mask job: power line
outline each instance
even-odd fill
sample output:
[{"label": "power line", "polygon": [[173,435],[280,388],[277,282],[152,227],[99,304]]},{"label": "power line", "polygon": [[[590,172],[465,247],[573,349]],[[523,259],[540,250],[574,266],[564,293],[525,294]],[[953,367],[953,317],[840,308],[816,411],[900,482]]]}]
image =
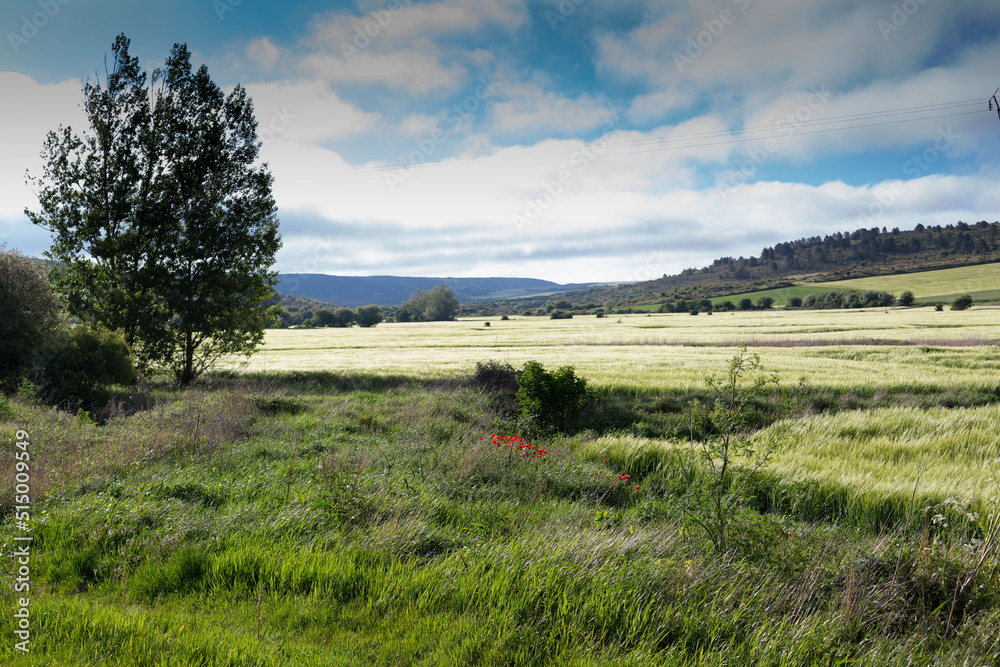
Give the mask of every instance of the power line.
[{"label": "power line", "polygon": [[[948,102],[813,119],[780,121],[774,124],[746,127],[737,129],[700,132],[664,137],[655,137],[615,142],[601,139],[570,150],[563,150],[549,155],[543,160],[520,160],[516,164],[540,164],[564,161],[569,156],[588,153],[590,159],[715,146],[842,131],[908,123],[982,113],[980,100],[959,100]],[[459,165],[491,160],[505,160],[512,156],[502,157],[496,153],[489,155],[380,165],[355,169],[353,173],[380,172],[398,169],[449,164]],[[615,151],[617,148],[651,146],[644,150]],[[808,129],[819,126],[836,124],[841,126],[819,129]],[[886,120],[894,117],[915,115],[915,117]],[[597,147],[603,152],[598,155],[591,154]],[[976,106],[980,109],[961,111]],[[527,158],[532,156],[520,155],[515,158]],[[951,111],[950,113],[936,114],[940,111]],[[724,139],[721,141],[708,141],[712,139]],[[771,132],[756,136],[759,132]],[[693,141],[702,143],[682,143]]]}]

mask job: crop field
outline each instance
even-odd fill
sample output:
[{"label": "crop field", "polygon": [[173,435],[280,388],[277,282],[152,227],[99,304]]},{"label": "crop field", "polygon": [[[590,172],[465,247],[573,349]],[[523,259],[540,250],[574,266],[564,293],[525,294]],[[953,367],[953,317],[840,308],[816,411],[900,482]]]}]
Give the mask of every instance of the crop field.
[{"label": "crop field", "polygon": [[383,376],[397,375],[442,378],[470,372],[478,361],[495,359],[519,366],[531,358],[552,366],[572,365],[595,386],[611,390],[640,392],[701,387],[705,371],[725,361],[741,343],[756,349],[770,370],[779,374],[783,382],[798,382],[802,377],[812,384],[835,387],[952,386],[979,386],[997,382],[992,373],[977,372],[1000,369],[1000,359],[993,353],[1000,338],[1000,309],[982,308],[959,312],[896,308],[855,311],[755,311],[693,316],[685,314],[628,315],[599,318],[584,316],[568,320],[516,317],[506,320],[463,319],[455,322],[384,324],[372,329],[283,329],[267,331],[266,346],[246,363],[232,361],[229,367],[251,372],[312,371]]},{"label": "crop field", "polygon": [[[7,441],[28,437],[31,456],[31,656],[16,655],[10,638],[0,644],[0,664],[269,666],[306,665],[1000,665],[1000,430],[1000,308],[975,307],[965,312],[901,309],[634,315],[564,319],[522,318],[380,325],[374,328],[270,330],[263,350],[249,360],[232,359],[193,388],[181,390],[161,379],[119,392],[117,407],[100,424],[16,397],[0,402],[0,429]],[[590,390],[583,409],[557,426],[545,426],[511,389],[484,380],[476,364],[493,360],[512,372],[533,359],[549,370],[571,365]],[[710,375],[746,392],[736,421],[706,382]],[[14,498],[17,467],[9,447],[0,458],[0,503]],[[0,541],[7,564],[19,529],[6,505]],[[734,443],[729,471],[715,475],[724,443]],[[732,377],[726,370],[755,356],[761,364]],[[0,618],[0,636],[15,637],[16,618]],[[13,585],[0,589],[3,606],[16,606]]]}]

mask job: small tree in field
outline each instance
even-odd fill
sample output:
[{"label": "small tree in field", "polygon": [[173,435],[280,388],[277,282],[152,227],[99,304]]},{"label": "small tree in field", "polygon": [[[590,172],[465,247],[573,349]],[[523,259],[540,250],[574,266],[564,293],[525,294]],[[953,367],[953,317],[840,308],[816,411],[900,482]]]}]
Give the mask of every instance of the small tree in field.
[{"label": "small tree in field", "polygon": [[765,375],[758,355],[747,351],[745,344],[730,361],[724,374],[706,376],[706,382],[714,400],[707,412],[700,404],[691,405],[692,420],[706,421],[711,432],[701,444],[696,457],[701,462],[700,469],[693,460],[681,464],[687,483],[687,490],[682,500],[685,519],[689,526],[699,528],[710,541],[716,553],[723,554],[729,550],[735,513],[746,503],[746,493],[753,476],[768,459],[771,451],[759,452],[751,449],[748,434],[754,401],[762,397],[767,388],[777,384],[777,376]]},{"label": "small tree in field", "polygon": [[951,305],[950,309],[954,311],[959,311],[969,309],[973,304],[972,296],[967,294],[956,298]]},{"label": "small tree in field", "polygon": [[355,321],[361,328],[367,328],[375,326],[383,321],[383,315],[380,307],[376,305],[358,306],[355,312]]},{"label": "small tree in field", "polygon": [[911,307],[915,302],[915,297],[912,291],[906,289],[900,296],[898,302],[900,306],[907,307]]}]

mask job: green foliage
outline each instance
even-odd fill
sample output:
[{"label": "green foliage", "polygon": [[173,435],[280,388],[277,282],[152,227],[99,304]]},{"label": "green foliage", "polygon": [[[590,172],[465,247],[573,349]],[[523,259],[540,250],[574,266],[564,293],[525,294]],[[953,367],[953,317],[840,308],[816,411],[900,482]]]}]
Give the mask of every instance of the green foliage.
[{"label": "green foliage", "polygon": [[81,406],[87,409],[105,404],[109,396],[108,386],[113,385],[127,385],[135,382],[136,375],[127,345],[119,334],[103,331],[96,331],[84,326],[76,326],[60,337],[44,368],[41,392],[55,405]]},{"label": "green foliage", "polygon": [[884,307],[894,306],[896,298],[890,293],[883,291],[868,290],[863,292],[857,291],[838,291],[834,290],[821,293],[808,295],[802,302],[802,308],[811,309],[846,309]]},{"label": "green foliage", "polygon": [[587,388],[586,378],[576,377],[573,366],[564,366],[554,371],[547,371],[538,361],[528,361],[518,380],[517,398],[521,416],[530,424],[542,430],[561,430],[569,427],[582,409],[591,400],[591,393]]},{"label": "green foliage", "polygon": [[357,307],[354,316],[354,320],[361,328],[371,328],[382,322],[384,318],[380,307],[376,305],[366,305]]},{"label": "green foliage", "polygon": [[949,308],[954,311],[959,311],[969,309],[973,304],[973,300],[970,295],[966,294],[955,299]]},{"label": "green foliage", "polygon": [[0,393],[13,393],[18,386],[22,375],[31,365],[37,365],[39,361],[33,359],[57,333],[60,322],[58,304],[49,285],[47,271],[42,263],[26,258],[16,251],[9,251],[0,245],[0,352]]},{"label": "green foliage", "polygon": [[555,310],[550,313],[550,319],[554,319],[558,320],[565,319],[572,319],[574,314],[561,310]]},{"label": "green foliage", "polygon": [[129,53],[130,41],[122,34],[115,41],[105,80],[83,85],[83,107],[90,130],[80,137],[67,127],[49,133],[42,152],[45,163],[43,175],[32,180],[39,194],[40,212],[25,211],[31,221],[55,235],[47,256],[60,262],[53,275],[59,292],[65,295],[70,315],[101,328],[121,331],[142,366],[161,365],[171,369],[179,382],[189,384],[222,355],[250,355],[263,341],[263,329],[277,317],[277,305],[268,305],[278,275],[270,271],[280,240],[270,172],[258,162],[259,144],[252,102],[239,84],[227,95],[209,77],[206,67],[193,70],[186,45],[174,45],[163,69],[155,70],[151,80]]},{"label": "green foliage", "polygon": [[396,321],[400,322],[419,321],[446,321],[454,319],[460,304],[452,289],[442,282],[430,291],[417,290],[396,312]]},{"label": "green foliage", "polygon": [[689,407],[691,423],[707,421],[710,427],[710,434],[696,448],[692,440],[692,452],[697,454],[681,461],[687,488],[682,499],[682,508],[687,526],[701,531],[710,542],[717,554],[726,554],[733,546],[734,533],[748,530],[750,526],[736,519],[750,503],[751,480],[770,457],[770,449],[763,452],[753,449],[749,435],[753,422],[751,418],[755,402],[763,397],[769,388],[777,384],[777,377],[765,375],[758,355],[747,351],[744,344],[731,359],[725,374],[706,376],[706,383],[713,399],[710,408],[694,401]]},{"label": "green foliage", "polygon": [[787,306],[790,308],[798,308],[802,307],[803,303],[802,297],[797,296],[793,296],[788,299]]},{"label": "green foliage", "polygon": [[905,307],[910,307],[914,305],[915,301],[915,297],[912,291],[908,290],[903,291],[898,299],[898,305]]}]

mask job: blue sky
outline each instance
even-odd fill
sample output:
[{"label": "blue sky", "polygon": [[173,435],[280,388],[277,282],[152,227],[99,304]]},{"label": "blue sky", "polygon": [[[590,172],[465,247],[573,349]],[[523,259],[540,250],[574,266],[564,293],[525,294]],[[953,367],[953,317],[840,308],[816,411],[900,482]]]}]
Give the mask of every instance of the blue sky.
[{"label": "blue sky", "polygon": [[79,109],[81,80],[94,77],[117,34],[124,31],[147,70],[161,65],[174,42],[185,42],[221,86],[245,85],[256,103],[264,158],[272,168],[284,242],[276,269],[285,272],[318,272],[343,275],[524,276],[565,282],[641,280],[709,263],[718,256],[751,255],[776,242],[863,227],[897,227],[1000,219],[1000,118],[985,105],[1000,81],[1000,6],[993,0],[818,1],[738,0],[671,2],[648,0],[363,0],[357,2],[201,0],[138,3],[121,0],[8,0],[0,5],[0,241],[33,255],[46,250],[50,235],[27,222],[22,210],[38,206],[23,174],[42,172],[38,155],[46,132],[64,123],[85,130]]}]

